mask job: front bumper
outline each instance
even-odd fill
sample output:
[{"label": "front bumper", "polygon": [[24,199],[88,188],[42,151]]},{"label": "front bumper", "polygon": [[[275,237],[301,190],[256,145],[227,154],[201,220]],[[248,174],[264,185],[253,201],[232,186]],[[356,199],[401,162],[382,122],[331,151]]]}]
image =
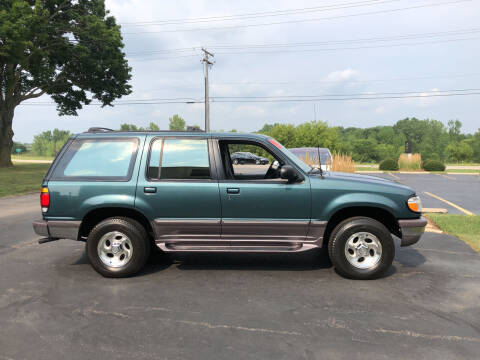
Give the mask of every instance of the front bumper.
[{"label": "front bumper", "polygon": [[401,246],[409,246],[417,243],[424,232],[427,224],[427,220],[423,217],[416,219],[412,219],[400,220],[398,221],[401,231],[402,235],[401,240]]},{"label": "front bumper", "polygon": [[38,220],[33,222],[33,228],[36,234],[47,238],[56,239],[68,239],[77,240],[81,221],[56,221]]}]

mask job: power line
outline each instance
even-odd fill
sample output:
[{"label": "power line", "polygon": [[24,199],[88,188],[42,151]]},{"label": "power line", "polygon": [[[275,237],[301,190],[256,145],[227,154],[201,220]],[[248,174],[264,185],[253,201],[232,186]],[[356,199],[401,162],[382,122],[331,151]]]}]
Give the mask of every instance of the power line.
[{"label": "power line", "polygon": [[304,102],[327,101],[338,101],[361,100],[367,100],[390,99],[419,98],[440,97],[462,96],[471,95],[480,95],[480,92],[472,92],[470,93],[444,94],[427,94],[409,95],[389,96],[367,97],[357,97],[335,98],[325,98],[303,99],[284,99],[262,100],[220,100],[214,102],[237,103],[260,103],[283,102]]},{"label": "power line", "polygon": [[334,10],[348,8],[364,6],[376,5],[393,2],[402,1],[400,0],[366,0],[362,1],[358,1],[349,3],[325,5],[321,6],[313,7],[292,9],[241,14],[209,17],[176,19],[149,21],[130,22],[122,23],[122,26],[130,27],[131,26],[162,26],[169,25],[190,24],[210,22],[228,21],[245,20],[254,18],[269,17],[284,16]]},{"label": "power line", "polygon": [[[331,45],[355,43],[376,42],[384,42],[398,40],[406,40],[424,38],[442,37],[456,35],[462,35],[476,33],[480,32],[480,28],[467,28],[448,31],[420,33],[378,37],[347,39],[322,41],[306,42],[275,43],[259,44],[222,45],[212,45],[209,47],[216,49],[246,49],[259,48],[263,49],[280,47],[280,48],[312,46]],[[170,53],[192,51],[196,51],[201,49],[200,45],[191,47],[144,51],[132,52],[128,52],[128,55],[146,55],[164,53]]]},{"label": "power line", "polygon": [[469,38],[462,38],[439,40],[426,41],[418,42],[406,43],[390,44],[382,45],[360,46],[351,47],[329,48],[306,49],[292,50],[277,50],[255,51],[244,52],[240,51],[222,52],[217,52],[217,54],[222,55],[232,55],[255,54],[267,54],[282,53],[315,52],[330,51],[353,50],[366,49],[381,48],[385,48],[418,45],[434,44],[474,40],[478,40],[480,37],[471,37]]},{"label": "power line", "polygon": [[456,0],[452,1],[448,1],[440,3],[435,3],[412,6],[400,8],[380,10],[360,13],[333,16],[329,17],[323,17],[307,19],[291,20],[280,21],[276,22],[264,23],[222,26],[216,27],[206,27],[183,29],[177,29],[157,31],[143,31],[139,32],[123,33],[123,35],[153,34],[157,33],[178,32],[198,31],[209,30],[218,30],[240,28],[255,27],[277,25],[297,23],[321,21],[324,20],[329,20],[354,17],[360,16],[381,14],[423,8],[455,4],[473,1],[471,0]]},{"label": "power line", "polygon": [[340,97],[363,96],[393,95],[415,94],[434,93],[448,93],[463,92],[480,91],[480,88],[473,88],[471,89],[459,89],[441,90],[419,91],[390,92],[372,93],[364,93],[342,94],[334,94],[312,95],[284,95],[262,96],[215,96],[211,98],[216,99],[241,99],[245,98],[264,99],[270,99],[293,98],[306,98],[329,97]]},{"label": "power line", "polygon": [[[423,97],[447,96],[475,95],[480,94],[480,88],[474,88],[470,89],[461,89],[439,90],[419,91],[397,92],[358,93],[348,94],[334,94],[312,95],[288,95],[266,96],[221,96],[211,97],[212,102],[275,102],[314,101],[343,100],[377,99],[400,98]],[[203,103],[204,99],[200,100],[189,97],[184,98],[156,99],[142,99],[118,101],[113,103],[113,105],[128,105],[171,104],[186,104]],[[57,105],[53,102],[27,102],[20,105],[39,106]],[[93,102],[85,105],[97,106],[102,104],[97,102]]]},{"label": "power line", "polygon": [[[467,38],[461,38],[437,40],[405,43],[387,44],[363,46],[338,47],[332,48],[325,48],[303,49],[290,50],[286,49],[282,50],[247,51],[216,51],[216,55],[235,55],[258,54],[292,53],[297,53],[301,52],[305,53],[316,52],[337,51],[352,50],[399,47],[404,46],[410,46],[445,43],[474,40],[478,40],[480,37],[471,37]],[[147,58],[132,58],[129,60],[138,62],[147,61],[169,59],[187,58],[196,56],[198,55],[186,55],[170,56]]]},{"label": "power line", "polygon": [[212,86],[225,85],[271,85],[294,84],[305,84],[328,83],[338,83],[342,82],[347,83],[361,83],[382,82],[403,81],[414,80],[437,79],[442,79],[467,77],[480,76],[480,73],[473,73],[469,74],[465,74],[451,75],[440,76],[436,75],[430,76],[410,77],[400,78],[380,79],[362,80],[352,80],[348,79],[342,80],[327,80],[305,81],[284,81],[270,82],[266,81],[264,82],[248,81],[238,82],[232,81],[228,81],[212,83]]}]

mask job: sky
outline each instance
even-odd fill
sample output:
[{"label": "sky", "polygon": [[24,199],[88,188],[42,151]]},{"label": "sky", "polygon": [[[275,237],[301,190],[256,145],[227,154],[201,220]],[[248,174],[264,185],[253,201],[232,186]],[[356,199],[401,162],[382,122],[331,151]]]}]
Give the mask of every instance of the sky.
[{"label": "sky", "polygon": [[[158,104],[119,105],[111,107],[88,106],[79,111],[78,116],[58,116],[54,105],[37,106],[26,103],[16,108],[13,127],[15,141],[31,142],[35,134],[56,128],[68,130],[74,133],[86,131],[90,127],[99,126],[117,129],[124,122],[146,127],[151,121],[168,130],[168,120],[174,113],[182,116],[188,124],[204,126],[204,73],[201,46],[214,53],[214,64],[210,70],[210,121],[212,130],[258,131],[267,123],[286,123],[297,124],[314,120],[326,121],[330,126],[361,127],[392,125],[398,120],[408,117],[436,119],[445,123],[452,118],[463,122],[463,131],[473,133],[480,128],[480,95],[438,96],[447,94],[480,92],[480,28],[478,24],[480,5],[478,0],[312,0],[308,1],[266,0],[262,1],[178,0],[174,1],[136,0],[106,0],[106,6],[121,25],[127,57],[132,68],[133,93],[119,101],[182,98],[180,104]],[[50,99],[44,96],[32,102],[50,103]],[[186,104],[190,98],[201,103]],[[367,95],[378,99],[357,99]],[[290,101],[292,96],[303,101]]]}]

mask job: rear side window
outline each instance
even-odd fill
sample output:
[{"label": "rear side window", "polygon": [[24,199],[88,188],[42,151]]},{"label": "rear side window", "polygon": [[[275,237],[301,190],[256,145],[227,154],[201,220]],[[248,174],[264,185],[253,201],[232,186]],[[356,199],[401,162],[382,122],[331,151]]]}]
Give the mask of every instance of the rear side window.
[{"label": "rear side window", "polygon": [[70,146],[62,158],[60,163],[55,170],[53,176],[53,180],[93,180],[128,181],[131,177],[138,147],[138,138],[132,138],[108,139],[103,138],[101,139],[76,139]]},{"label": "rear side window", "polygon": [[149,165],[147,171],[147,176],[151,179],[187,179],[211,179],[210,170],[208,144],[206,139],[157,139],[152,143],[150,152]]}]

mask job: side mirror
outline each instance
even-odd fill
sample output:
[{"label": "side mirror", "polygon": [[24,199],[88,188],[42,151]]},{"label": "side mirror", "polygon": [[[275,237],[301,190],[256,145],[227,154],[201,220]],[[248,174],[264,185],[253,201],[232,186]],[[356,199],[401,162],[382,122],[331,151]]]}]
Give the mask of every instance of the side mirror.
[{"label": "side mirror", "polygon": [[287,165],[282,166],[280,170],[280,176],[282,179],[286,179],[290,182],[293,182],[298,179],[298,177],[297,173],[292,166],[285,164]]}]

